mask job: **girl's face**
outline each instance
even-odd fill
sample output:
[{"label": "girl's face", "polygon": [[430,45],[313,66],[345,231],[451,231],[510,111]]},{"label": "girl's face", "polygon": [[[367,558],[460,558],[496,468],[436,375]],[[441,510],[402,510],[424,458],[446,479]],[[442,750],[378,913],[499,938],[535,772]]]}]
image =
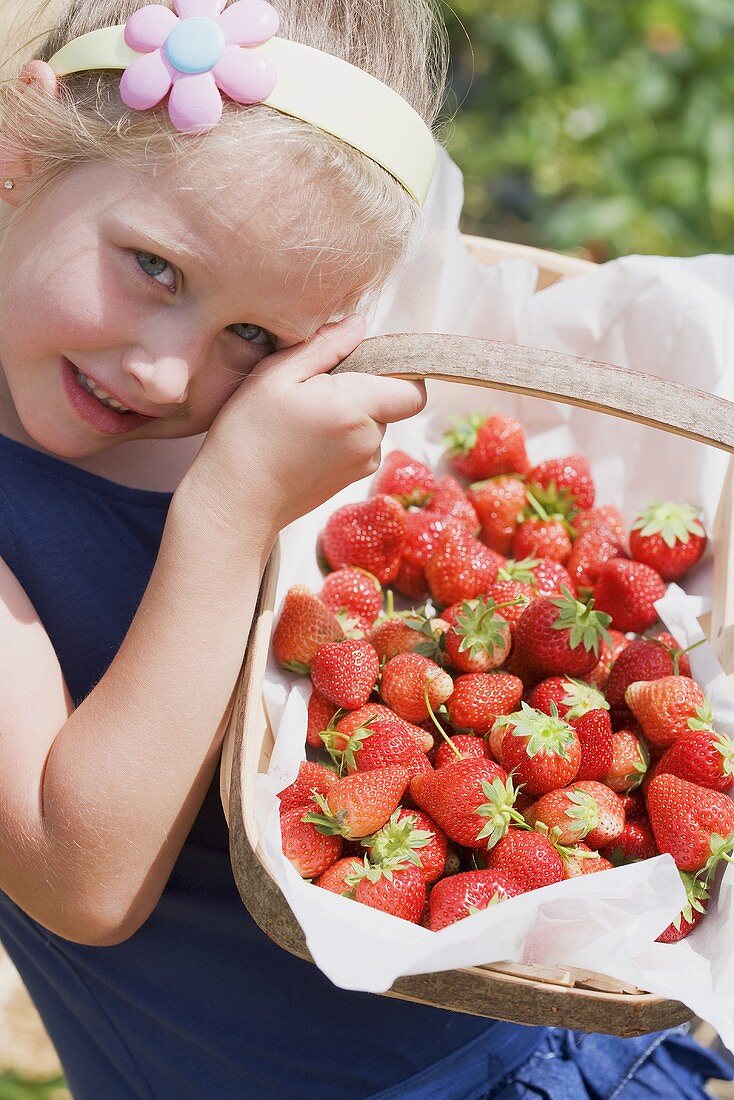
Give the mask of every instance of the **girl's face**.
[{"label": "girl's face", "polygon": [[[72,170],[36,196],[30,206],[10,221],[0,246],[0,425],[16,415],[26,432],[47,451],[70,458],[89,456],[124,441],[197,435],[207,430],[221,407],[254,365],[273,349],[301,342],[357,294],[357,287],[345,284],[344,265],[289,245],[268,218],[268,191],[245,179],[212,189],[176,187],[172,172],[142,172],[107,163],[91,163]],[[279,192],[276,211],[286,213],[289,195]],[[294,224],[298,218],[277,219]]]}]

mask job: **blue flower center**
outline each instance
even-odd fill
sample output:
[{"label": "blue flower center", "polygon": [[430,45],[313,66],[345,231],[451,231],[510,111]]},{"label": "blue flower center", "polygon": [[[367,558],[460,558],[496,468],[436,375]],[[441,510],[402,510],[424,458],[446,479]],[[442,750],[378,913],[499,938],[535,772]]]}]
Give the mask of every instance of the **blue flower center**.
[{"label": "blue flower center", "polygon": [[214,20],[203,17],[192,17],[179,22],[169,34],[164,45],[165,54],[172,65],[180,72],[188,74],[197,74],[210,71],[220,59],[225,48],[226,42],[224,31]]}]

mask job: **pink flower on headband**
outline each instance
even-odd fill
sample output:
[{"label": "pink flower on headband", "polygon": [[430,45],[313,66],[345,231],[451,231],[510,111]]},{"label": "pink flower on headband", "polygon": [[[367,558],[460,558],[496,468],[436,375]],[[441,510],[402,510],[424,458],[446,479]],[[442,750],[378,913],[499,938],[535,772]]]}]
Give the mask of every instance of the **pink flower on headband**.
[{"label": "pink flower on headband", "polygon": [[172,125],[181,132],[203,133],[215,126],[223,115],[220,91],[239,104],[261,103],[274,88],[278,74],[269,59],[247,48],[266,42],[277,32],[279,19],[275,9],[265,0],[239,0],[224,11],[226,0],[174,0],[175,12],[159,3],[138,9],[125,26],[125,42],[132,49],[144,55],[131,63],[123,73],[120,88],[122,101],[133,110],[144,110],[154,107],[170,92],[168,110]]}]

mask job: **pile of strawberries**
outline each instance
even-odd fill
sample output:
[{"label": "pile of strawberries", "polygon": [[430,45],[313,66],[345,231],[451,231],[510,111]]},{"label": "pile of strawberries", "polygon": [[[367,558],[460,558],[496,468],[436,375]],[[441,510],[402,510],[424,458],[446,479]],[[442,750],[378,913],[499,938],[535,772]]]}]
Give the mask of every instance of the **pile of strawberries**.
[{"label": "pile of strawberries", "polygon": [[[317,551],[327,573],[318,596],[301,585],[288,590],[273,637],[274,654],[282,666],[313,681],[308,707],[307,756],[294,783],[280,794],[283,851],[301,875],[321,887],[436,930],[516,894],[665,852],[672,854],[687,892],[687,906],[659,939],[680,940],[704,915],[715,869],[734,849],[734,743],[716,730],[702,690],[691,678],[688,657],[658,623],[654,602],[703,555],[707,535],[692,506],[658,501],[634,519],[629,535],[616,508],[595,506],[595,487],[588,461],[578,454],[529,465],[522,425],[507,416],[472,417],[447,432],[448,459],[458,477],[440,476],[401,450],[389,453],[375,479],[371,499],[339,508],[328,520]],[[396,592],[407,606],[396,611]]]}]

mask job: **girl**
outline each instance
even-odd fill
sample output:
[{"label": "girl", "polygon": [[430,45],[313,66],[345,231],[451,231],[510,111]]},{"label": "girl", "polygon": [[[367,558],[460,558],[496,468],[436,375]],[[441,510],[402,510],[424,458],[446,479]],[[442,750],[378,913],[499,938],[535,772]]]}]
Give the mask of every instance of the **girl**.
[{"label": "girl", "polygon": [[430,175],[432,144],[425,141],[441,95],[442,53],[425,0],[279,0],[277,15],[257,0],[225,9],[225,0],[178,0],[174,11],[133,0],[76,0],[19,77],[4,88],[0,188],[6,206],[0,249],[0,669],[0,931],[55,1041],[75,1100],[276,1100],[517,1097],[541,1092],[553,1097],[703,1096],[702,1082],[718,1065],[681,1037],[651,1036],[630,1042],[516,1027],[334,988],[315,968],[279,950],[252,922],[236,894],[214,772],[262,570],[279,529],[377,467],[385,424],[416,414],[426,401],[422,384],[328,373],[365,334],[360,309],[393,269],[408,243]]}]

